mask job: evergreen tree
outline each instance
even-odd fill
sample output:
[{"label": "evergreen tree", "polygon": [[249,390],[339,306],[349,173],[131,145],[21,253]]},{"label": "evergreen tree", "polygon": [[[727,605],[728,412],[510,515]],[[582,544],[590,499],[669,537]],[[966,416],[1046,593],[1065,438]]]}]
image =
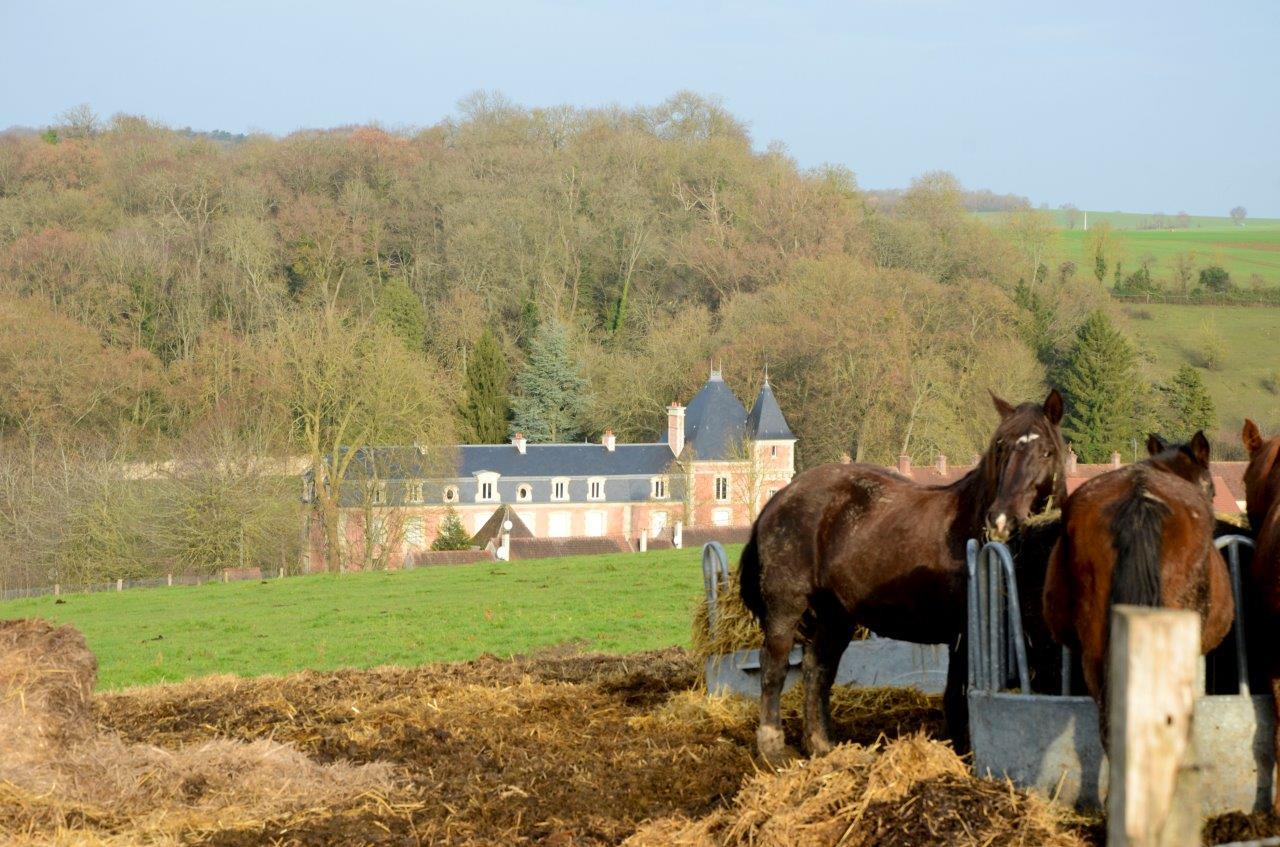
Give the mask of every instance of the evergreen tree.
[{"label": "evergreen tree", "polygon": [[403,278],[396,277],[386,283],[379,294],[376,315],[377,320],[388,325],[397,336],[401,338],[407,349],[416,352],[424,351],[427,338],[427,315],[422,303]]},{"label": "evergreen tree", "polygon": [[566,330],[558,322],[548,321],[540,326],[531,341],[527,366],[516,377],[518,393],[512,400],[513,420],[512,431],[523,433],[530,442],[563,442],[575,440],[583,433],[582,425],[588,402],[587,393],[588,385],[571,355]]},{"label": "evergreen tree", "polygon": [[460,410],[463,426],[463,436],[469,443],[486,444],[503,443],[508,433],[509,398],[508,393],[510,377],[507,360],[500,344],[491,330],[486,329],[467,360],[464,378],[464,393]]},{"label": "evergreen tree", "polygon": [[1160,387],[1166,403],[1163,428],[1170,440],[1179,441],[1186,440],[1198,430],[1212,431],[1216,425],[1216,411],[1213,402],[1197,369],[1185,363],[1169,382]]},{"label": "evergreen tree", "polygon": [[1101,311],[1092,314],[1077,331],[1076,343],[1064,362],[1057,380],[1066,395],[1067,413],[1062,426],[1064,435],[1084,462],[1104,462],[1116,449],[1123,452],[1129,448],[1132,439],[1142,434],[1143,394],[1136,367],[1136,354],[1132,346]]},{"label": "evergreen tree", "polygon": [[459,516],[454,508],[450,507],[442,521],[438,535],[431,545],[431,549],[437,551],[466,550],[473,547],[471,537],[466,531]]}]

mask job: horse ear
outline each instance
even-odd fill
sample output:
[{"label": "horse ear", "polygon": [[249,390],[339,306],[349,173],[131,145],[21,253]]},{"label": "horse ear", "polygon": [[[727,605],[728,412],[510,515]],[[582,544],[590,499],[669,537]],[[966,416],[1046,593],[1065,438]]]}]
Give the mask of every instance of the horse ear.
[{"label": "horse ear", "polygon": [[1208,440],[1203,431],[1199,429],[1192,438],[1189,444],[1192,455],[1198,464],[1203,467],[1208,468],[1210,460],[1210,445]]},{"label": "horse ear", "polygon": [[1168,445],[1158,434],[1150,433],[1146,444],[1149,455],[1153,456],[1158,454],[1167,449]]},{"label": "horse ear", "polygon": [[1006,401],[995,394],[992,390],[988,389],[994,405],[1002,420],[1010,416],[1015,410],[1013,406]]},{"label": "horse ear", "polygon": [[1056,426],[1061,422],[1063,415],[1064,405],[1062,396],[1058,390],[1052,389],[1042,405],[1043,410],[1050,423]]},{"label": "horse ear", "polygon": [[1263,438],[1257,425],[1250,419],[1245,419],[1244,426],[1242,432],[1242,443],[1250,455],[1256,452],[1263,444]]}]

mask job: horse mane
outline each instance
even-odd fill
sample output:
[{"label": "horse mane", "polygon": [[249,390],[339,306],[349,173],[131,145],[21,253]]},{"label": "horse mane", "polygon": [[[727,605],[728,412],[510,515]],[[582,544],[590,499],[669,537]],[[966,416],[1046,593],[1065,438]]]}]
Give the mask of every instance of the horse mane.
[{"label": "horse mane", "polygon": [[1128,604],[1144,606],[1160,606],[1162,592],[1161,563],[1163,528],[1164,520],[1172,514],[1171,508],[1148,490],[1145,468],[1135,472],[1135,482],[1122,500],[1111,507],[1111,528],[1116,561],[1113,569],[1110,597],[1112,604]]}]

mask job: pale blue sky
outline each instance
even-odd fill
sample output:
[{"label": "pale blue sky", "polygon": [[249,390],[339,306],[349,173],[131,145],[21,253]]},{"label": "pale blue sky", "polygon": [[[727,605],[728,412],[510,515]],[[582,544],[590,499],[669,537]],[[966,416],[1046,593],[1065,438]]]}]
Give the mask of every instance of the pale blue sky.
[{"label": "pale blue sky", "polygon": [[442,4],[365,0],[361,2],[114,2],[71,0],[0,0],[0,125],[43,125],[69,106],[88,101],[99,114],[140,113],[174,126],[283,133],[299,128],[376,121],[390,127],[431,124],[454,112],[458,100],[476,89],[496,90],[525,105],[655,104],[681,88],[718,96],[750,127],[758,147],[781,140],[803,166],[834,162],[850,166],[865,187],[896,187],[929,169],[949,169],[966,184],[1091,209],[1220,215],[1240,203],[1254,216],[1280,216],[1280,2],[1022,2],[704,3],[471,2]]}]

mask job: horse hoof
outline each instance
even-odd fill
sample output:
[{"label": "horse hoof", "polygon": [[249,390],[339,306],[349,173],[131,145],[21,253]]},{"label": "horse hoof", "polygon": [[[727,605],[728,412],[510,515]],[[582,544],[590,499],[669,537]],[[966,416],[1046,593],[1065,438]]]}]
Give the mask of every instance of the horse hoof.
[{"label": "horse hoof", "polygon": [[834,746],[828,738],[824,736],[815,735],[809,735],[809,741],[808,746],[811,756],[816,757],[824,756],[830,752]]},{"label": "horse hoof", "polygon": [[757,730],[757,743],[761,757],[769,764],[776,767],[786,763],[796,756],[786,745],[783,733],[781,728],[762,726]]}]

